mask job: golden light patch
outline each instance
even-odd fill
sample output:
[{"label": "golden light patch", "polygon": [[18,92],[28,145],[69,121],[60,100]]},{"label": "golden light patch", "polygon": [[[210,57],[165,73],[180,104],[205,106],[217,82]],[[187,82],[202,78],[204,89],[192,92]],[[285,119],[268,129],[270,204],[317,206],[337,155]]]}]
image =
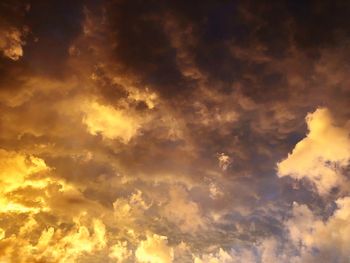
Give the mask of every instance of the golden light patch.
[{"label": "golden light patch", "polygon": [[85,107],[81,109],[84,113],[83,123],[86,125],[88,131],[93,135],[101,134],[104,138],[111,139],[119,139],[123,142],[126,143],[130,141],[130,139],[136,135],[140,126],[140,120],[136,117],[130,115],[126,112],[122,110],[117,110],[110,106],[102,105],[94,101],[93,102],[85,104]]},{"label": "golden light patch", "polygon": [[141,241],[138,247],[135,252],[135,257],[136,255],[137,262],[144,263],[150,263],[148,262],[157,263],[171,263],[174,257],[174,253],[173,248],[169,247],[167,243],[167,237],[154,234],[148,234],[146,240]]},{"label": "golden light patch", "polygon": [[9,212],[23,213],[32,212],[39,212],[43,204],[38,200],[36,207],[31,207],[22,203],[19,203],[20,200],[11,200],[14,192],[27,187],[42,189],[46,187],[48,183],[48,179],[46,177],[42,177],[39,173],[50,170],[42,159],[36,157],[14,152],[10,152],[0,149],[0,183],[1,187],[0,194],[0,212],[6,213]]}]

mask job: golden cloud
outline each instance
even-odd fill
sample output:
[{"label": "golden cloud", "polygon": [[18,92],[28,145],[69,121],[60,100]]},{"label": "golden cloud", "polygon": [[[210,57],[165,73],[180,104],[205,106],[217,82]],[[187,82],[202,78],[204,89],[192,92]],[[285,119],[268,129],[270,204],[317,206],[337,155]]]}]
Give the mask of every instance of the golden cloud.
[{"label": "golden cloud", "polygon": [[23,51],[22,47],[25,43],[23,40],[23,32],[16,28],[0,28],[0,51],[2,51],[3,55],[15,61],[19,59],[23,56]]},{"label": "golden cloud", "polygon": [[330,112],[326,108],[321,108],[312,113],[307,115],[306,120],[308,126],[309,132],[306,137],[296,145],[291,154],[284,160],[277,164],[278,176],[290,176],[296,179],[307,178],[314,183],[318,190],[322,194],[326,194],[334,187],[341,186],[345,180],[341,169],[348,165],[350,158],[350,140],[348,130],[345,126],[341,127],[336,125],[333,120]]},{"label": "golden cloud", "polygon": [[138,247],[135,252],[135,257],[136,255],[137,262],[144,263],[150,263],[148,262],[157,263],[169,263],[173,262],[174,254],[173,248],[169,247],[167,243],[167,236],[161,236],[154,234],[148,234],[146,240],[141,241]]},{"label": "golden cloud", "polygon": [[94,101],[90,103],[85,104],[82,109],[85,115],[83,119],[83,123],[87,126],[88,131],[93,135],[101,133],[104,138],[111,139],[119,139],[125,143],[126,143],[133,137],[137,134],[139,128],[142,120],[131,117],[126,111],[117,110],[110,106],[102,105]]}]

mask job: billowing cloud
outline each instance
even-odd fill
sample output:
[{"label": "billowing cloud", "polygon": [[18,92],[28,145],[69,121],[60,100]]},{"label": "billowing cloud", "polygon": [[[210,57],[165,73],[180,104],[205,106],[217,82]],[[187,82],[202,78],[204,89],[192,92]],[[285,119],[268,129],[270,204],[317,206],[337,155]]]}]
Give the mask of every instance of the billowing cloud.
[{"label": "billowing cloud", "polygon": [[350,95],[348,72],[350,50],[346,40],[350,37],[349,4],[331,1],[258,3],[223,1],[203,1],[196,3],[181,0],[169,2],[115,1],[39,1],[2,0],[0,7],[0,262],[76,262],[255,263],[347,262],[349,257],[349,166],[350,152],[348,99]]},{"label": "billowing cloud", "polygon": [[[0,242],[2,249],[0,258],[5,261],[14,262],[26,262],[34,260],[51,260],[55,262],[63,262],[75,260],[84,253],[88,253],[102,248],[106,246],[105,233],[106,232],[104,224],[99,219],[93,219],[89,227],[83,224],[80,218],[63,210],[59,211],[59,202],[67,204],[75,199],[78,202],[84,202],[82,197],[77,189],[61,180],[52,178],[50,176],[51,171],[42,159],[21,153],[11,152],[1,150],[0,162],[1,168],[1,182],[2,186],[1,197],[1,212],[4,217],[12,217],[18,225],[21,216],[23,221],[15,232],[11,229],[11,225],[2,229],[2,238]],[[55,216],[62,217],[58,220],[71,219],[72,227],[64,230],[58,226],[44,226],[38,217],[39,215],[55,213]],[[35,232],[39,232],[35,239],[31,242],[29,237]],[[55,200],[59,195],[62,200]]]},{"label": "billowing cloud", "polygon": [[347,126],[337,126],[332,118],[331,114],[326,108],[318,109],[313,113],[309,114],[306,118],[309,131],[308,136],[297,144],[291,154],[284,160],[278,163],[278,176],[284,176],[289,175],[295,179],[307,178],[314,183],[321,194],[327,193],[334,187],[338,187],[343,185],[346,179],[343,174],[345,169],[349,162],[350,158],[350,138]]},{"label": "billowing cloud", "polygon": [[1,169],[0,176],[1,189],[0,195],[1,205],[0,210],[2,213],[11,212],[19,213],[24,212],[36,212],[40,211],[40,200],[28,200],[38,205],[25,205],[24,200],[19,200],[17,202],[11,198],[12,194],[21,189],[30,188],[40,190],[45,188],[49,182],[48,178],[43,177],[39,175],[49,169],[42,159],[32,156],[28,156],[24,154],[19,154],[15,152],[9,152],[2,149],[0,151],[0,165]]},{"label": "billowing cloud", "polygon": [[350,205],[350,201],[349,197],[347,197],[336,200],[337,207],[333,214],[325,221],[312,213],[307,206],[295,203],[293,206],[293,216],[286,224],[290,234],[291,239],[296,246],[299,247],[303,259],[315,262],[319,260],[327,262],[328,261],[342,261],[350,256],[347,248],[349,243],[349,225]]}]

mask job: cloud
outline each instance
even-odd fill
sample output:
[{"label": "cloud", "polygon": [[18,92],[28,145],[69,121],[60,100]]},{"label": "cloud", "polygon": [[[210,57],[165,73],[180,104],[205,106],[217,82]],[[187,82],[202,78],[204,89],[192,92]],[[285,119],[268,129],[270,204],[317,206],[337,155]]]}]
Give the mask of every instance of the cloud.
[{"label": "cloud", "polygon": [[[221,248],[220,248],[217,253],[212,253],[200,256],[201,257],[195,257],[194,259],[194,263],[228,263],[233,262],[234,259],[232,258],[230,254],[229,254]],[[245,258],[245,260],[248,260],[248,258]]]},{"label": "cloud", "polygon": [[0,211],[3,213],[7,213],[36,212],[40,211],[40,202],[36,203],[33,199],[35,205],[27,205],[21,199],[17,201],[10,196],[17,191],[24,188],[43,189],[48,185],[49,181],[45,177],[41,177],[39,174],[49,170],[45,163],[42,159],[15,152],[10,152],[0,149],[0,183],[1,187],[0,194],[0,205],[1,203]]},{"label": "cloud", "polygon": [[300,250],[302,258],[310,260],[313,262],[331,262],[329,261],[338,262],[336,261],[342,262],[350,257],[350,254],[348,248],[350,233],[350,197],[345,197],[336,200],[337,207],[332,215],[327,220],[323,220],[320,217],[313,214],[306,205],[301,205],[297,203],[294,203],[293,208],[293,215],[286,223],[287,228],[289,231],[291,240]]},{"label": "cloud", "polygon": [[123,262],[128,259],[131,255],[132,254],[130,250],[127,247],[127,243],[125,240],[124,242],[118,241],[117,243],[110,247],[110,250],[109,257],[115,260],[116,260],[117,263],[122,262]]},{"label": "cloud", "polygon": [[169,247],[167,243],[167,236],[161,236],[154,234],[148,234],[146,240],[141,241],[135,252],[135,257],[136,255],[137,262],[150,263],[171,263],[174,257],[174,253],[173,248]]},{"label": "cloud", "polygon": [[138,120],[137,117],[133,117],[125,111],[117,110],[110,106],[105,106],[94,101],[90,103],[86,103],[82,108],[83,113],[84,112],[83,122],[87,127],[88,131],[93,135],[101,134],[104,138],[111,139],[120,139],[122,142],[127,143],[133,137],[137,134],[139,127],[140,129],[141,120]]},{"label": "cloud", "polygon": [[321,108],[312,113],[307,115],[306,120],[309,131],[306,138],[300,141],[286,159],[277,164],[278,176],[290,176],[296,179],[306,178],[313,182],[320,194],[327,194],[332,188],[342,186],[345,180],[342,170],[348,165],[350,158],[350,140],[348,130],[345,126],[339,126],[335,124],[330,112],[326,108]]},{"label": "cloud", "polygon": [[[310,206],[306,204],[301,204],[294,202],[292,206],[292,215],[283,223],[286,228],[289,246],[295,250],[298,256],[294,258],[295,262],[345,262],[350,256],[346,248],[349,241],[349,223],[350,210],[349,187],[347,175],[347,167],[349,163],[350,155],[350,142],[348,128],[348,123],[343,124],[334,118],[328,109],[324,108],[319,108],[314,112],[307,115],[306,120],[309,132],[306,137],[296,144],[292,152],[286,159],[277,164],[279,177],[288,176],[299,180],[305,177],[312,182],[316,187],[317,192],[322,196],[328,195],[328,201],[333,208],[331,213],[327,216],[316,210],[312,210]],[[340,188],[342,191],[335,200],[329,194],[331,190],[336,187]]]},{"label": "cloud", "polygon": [[219,153],[221,154],[218,154],[219,167],[224,171],[227,170],[227,169],[230,165],[232,161],[230,157],[231,156],[229,156],[224,153]]},{"label": "cloud", "polygon": [[[199,4],[181,0],[166,3],[154,2],[146,5],[141,2],[117,1],[37,1],[3,0],[0,7],[0,123],[0,261],[9,262],[206,262],[286,262],[291,263],[347,260],[346,244],[349,187],[348,174],[349,148],[348,126],[349,106],[348,56],[346,14],[350,6],[316,3],[309,4],[280,2],[269,5],[220,1],[203,1]],[[320,32],[314,22],[304,18],[314,16],[320,21],[326,21],[327,30]],[[305,137],[304,118],[308,110],[317,109],[306,118],[309,131]],[[318,192],[310,191],[305,181],[313,183]],[[334,11],[334,17],[327,16],[327,7]]]},{"label": "cloud", "polygon": [[213,182],[209,183],[209,192],[210,196],[212,199],[216,199],[222,197],[224,194],[218,185]]},{"label": "cloud", "polygon": [[79,226],[79,222],[77,222],[77,226],[63,236],[61,236],[61,231],[55,232],[54,228],[49,228],[48,230],[44,230],[41,235],[35,248],[35,250],[39,252],[39,258],[52,260],[60,262],[75,261],[81,256],[85,253],[92,253],[93,251],[102,249],[106,246],[105,233],[105,227],[103,223],[98,220],[93,220],[92,231],[85,226]]},{"label": "cloud", "polygon": [[[27,235],[13,235],[1,240],[0,245],[2,249],[0,255],[0,259],[5,261],[7,260],[11,262],[46,261],[60,262],[75,261],[86,253],[91,253],[97,250],[104,248],[105,244],[105,234],[104,225],[99,221],[94,221],[92,228],[94,230],[90,230],[85,226],[75,225],[71,230],[64,233],[60,229],[56,230],[52,227],[42,230],[36,242],[33,244],[28,240],[28,236],[38,229],[33,228]],[[40,228],[37,224],[33,226]]]},{"label": "cloud", "polygon": [[[106,228],[101,220],[94,218],[88,218],[88,224],[83,221],[83,217],[77,216],[82,210],[86,215],[86,210],[83,206],[84,200],[77,189],[61,180],[51,177],[51,170],[42,159],[22,153],[12,152],[1,149],[0,153],[1,179],[0,183],[3,189],[0,194],[2,216],[13,218],[15,224],[20,223],[20,227],[14,232],[9,225],[2,229],[2,238],[0,242],[1,251],[0,256],[1,260],[24,262],[40,260],[50,260],[56,262],[74,261],[85,253],[90,253],[94,251],[103,249],[106,245]],[[54,223],[47,227],[39,220],[37,215],[50,214],[55,217],[59,217],[59,221],[73,224],[69,228],[65,229]],[[70,202],[81,202],[79,208],[72,213],[61,209],[60,205],[66,206]],[[30,239],[33,233],[39,233],[31,243]]]},{"label": "cloud", "polygon": [[169,200],[165,205],[162,212],[166,219],[175,224],[180,230],[185,232],[192,233],[199,230],[205,226],[205,218],[202,216],[200,208],[197,203],[190,200],[190,197],[184,188],[180,186],[175,186],[170,188],[169,195]]},{"label": "cloud", "polygon": [[5,57],[7,57],[15,61],[20,59],[23,55],[23,49],[22,47],[25,43],[23,39],[23,32],[16,28],[0,28],[0,49]]}]

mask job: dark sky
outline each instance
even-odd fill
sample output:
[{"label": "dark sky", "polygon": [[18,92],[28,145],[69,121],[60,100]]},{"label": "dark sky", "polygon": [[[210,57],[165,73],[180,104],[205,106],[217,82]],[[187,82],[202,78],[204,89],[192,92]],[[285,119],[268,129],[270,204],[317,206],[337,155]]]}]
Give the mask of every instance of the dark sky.
[{"label": "dark sky", "polygon": [[350,1],[236,1],[222,0],[164,1],[142,0],[71,1],[37,0],[33,1],[3,0],[0,4],[0,262],[60,262],[241,263],[309,263],[348,262],[350,258],[350,136]]}]

